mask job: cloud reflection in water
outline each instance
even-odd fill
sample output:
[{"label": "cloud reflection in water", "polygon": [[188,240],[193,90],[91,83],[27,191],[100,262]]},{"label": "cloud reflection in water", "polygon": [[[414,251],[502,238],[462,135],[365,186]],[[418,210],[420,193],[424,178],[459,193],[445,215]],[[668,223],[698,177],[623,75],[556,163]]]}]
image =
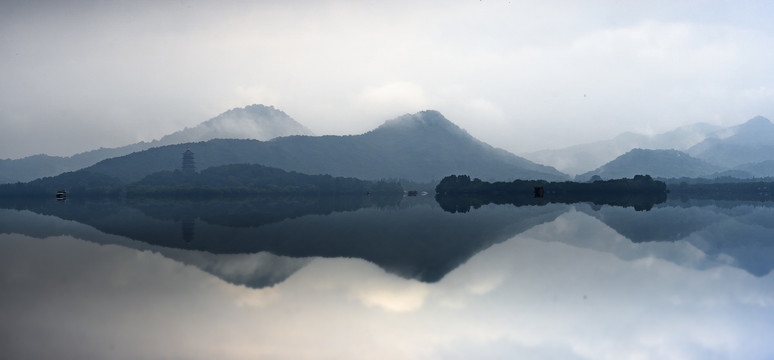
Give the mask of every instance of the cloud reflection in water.
[{"label": "cloud reflection in water", "polygon": [[[756,277],[742,270],[716,263],[697,270],[697,249],[684,243],[632,243],[598,220],[580,211],[571,211],[554,220],[484,250],[434,284],[401,278],[363,260],[346,258],[307,258],[300,261],[284,281],[258,289],[230,284],[206,272],[148,251],[139,251],[115,245],[99,245],[65,236],[37,239],[15,234],[0,234],[0,305],[2,309],[0,347],[7,358],[129,358],[246,359],[363,358],[390,359],[542,357],[611,359],[630,358],[766,358],[774,355],[768,336],[774,332],[774,275]],[[237,257],[231,265],[225,257],[216,262],[221,269],[255,268],[245,265],[249,258]],[[671,250],[685,254],[666,259],[658,255]]]}]

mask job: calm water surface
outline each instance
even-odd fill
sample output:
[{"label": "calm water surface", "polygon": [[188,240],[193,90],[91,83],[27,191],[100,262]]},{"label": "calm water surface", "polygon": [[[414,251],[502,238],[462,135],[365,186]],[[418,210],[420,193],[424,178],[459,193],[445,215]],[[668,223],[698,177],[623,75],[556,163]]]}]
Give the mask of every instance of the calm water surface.
[{"label": "calm water surface", "polygon": [[487,205],[464,212],[446,212],[430,197],[394,199],[272,199],[237,201],[178,202],[170,201],[120,202],[37,201],[2,204],[0,211],[0,359],[506,359],[774,359],[774,208],[771,203],[695,202],[666,202],[648,210],[587,204]]}]

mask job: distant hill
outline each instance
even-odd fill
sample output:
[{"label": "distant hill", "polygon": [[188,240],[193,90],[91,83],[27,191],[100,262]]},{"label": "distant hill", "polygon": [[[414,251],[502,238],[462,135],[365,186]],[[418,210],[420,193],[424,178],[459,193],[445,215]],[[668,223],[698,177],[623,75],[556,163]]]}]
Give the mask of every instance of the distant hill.
[{"label": "distant hill", "polygon": [[[577,175],[576,179],[585,180],[594,175],[599,175],[604,178],[614,178],[620,176],[632,176],[642,172],[657,177],[728,177],[745,178],[774,176],[774,125],[766,118],[758,116],[740,125],[724,128],[703,124],[682,127],[670,132],[650,137],[631,133],[625,133],[611,140],[576,146],[559,150],[547,150],[528,155],[531,159],[563,169],[571,173],[587,165],[616,154],[626,148],[635,146],[640,149],[663,150],[663,152],[636,152],[627,157],[620,157],[601,165],[595,170]],[[671,145],[676,150],[683,150],[685,154],[680,154],[663,148]]]},{"label": "distant hill", "polygon": [[196,197],[227,196],[294,194],[314,195],[375,194],[403,195],[403,190],[397,182],[378,181],[374,182],[351,178],[335,177],[327,175],[309,175],[286,171],[255,164],[233,164],[208,168],[198,173],[189,173],[179,170],[154,173],[128,186],[126,193],[128,197],[143,196],[157,197],[161,196],[172,197],[183,196],[187,198]]},{"label": "distant hill", "polygon": [[694,125],[684,126],[665,133],[654,135],[646,135],[629,132],[621,134],[611,139],[554,150],[543,150],[522,155],[528,159],[536,162],[554,167],[561,171],[571,174],[580,174],[595,169],[635,148],[652,149],[671,149],[684,150],[702,141],[710,134],[720,129],[720,127],[704,123],[699,123]]},{"label": "distant hill", "polygon": [[309,129],[299,123],[282,111],[278,110],[271,106],[257,105],[250,105],[243,108],[234,108],[219,115],[192,128],[188,128],[163,137],[159,140],[150,143],[154,146],[170,145],[184,143],[205,141],[218,138],[237,139],[252,139],[266,141],[277,137],[295,135],[314,135]]},{"label": "distant hill", "polygon": [[749,175],[746,177],[774,177],[774,160],[765,160],[765,161],[753,163],[747,163],[736,167],[731,171],[737,171],[745,173]]},{"label": "distant hill", "polygon": [[0,184],[9,183],[26,182],[43,177],[52,176],[90,166],[102,160],[109,158],[126,155],[126,154],[147,149],[151,147],[150,143],[142,143],[130,145],[119,148],[102,148],[78,154],[68,157],[64,157],[52,156],[41,154],[18,159],[0,159]]},{"label": "distant hill", "polygon": [[0,197],[10,198],[31,197],[48,197],[60,190],[66,190],[69,195],[79,198],[92,197],[117,197],[122,196],[128,198],[146,197],[157,198],[179,198],[247,197],[265,195],[358,195],[371,194],[383,196],[402,196],[404,192],[400,184],[394,181],[366,181],[354,178],[334,177],[327,175],[310,175],[287,171],[255,164],[233,164],[208,168],[198,173],[178,170],[155,172],[136,182],[125,183],[113,176],[82,170],[34,180],[28,183],[0,184]]},{"label": "distant hill", "polygon": [[252,163],[308,174],[325,174],[370,180],[381,179],[403,179],[426,182],[439,180],[448,175],[465,173],[486,180],[540,179],[553,180],[567,180],[567,176],[553,168],[534,163],[479,141],[435,111],[424,111],[416,114],[403,116],[386,122],[375,130],[361,135],[339,136],[293,136],[276,138],[270,141],[219,139],[184,145],[174,145],[155,148],[117,158],[105,160],[84,170],[118,178],[127,183],[136,181],[153,172],[180,169],[182,154],[188,146],[194,152],[197,168],[201,170],[209,167],[229,164]]},{"label": "distant hill", "polygon": [[78,170],[92,165],[106,159],[117,157],[159,146],[191,142],[205,141],[216,138],[247,138],[261,140],[269,140],[278,136],[299,135],[312,135],[311,131],[290,117],[285,113],[270,106],[258,105],[251,105],[244,108],[237,108],[229,110],[193,128],[187,128],[151,142],[142,142],[117,148],[102,148],[66,157],[43,155],[36,155],[19,159],[0,159],[0,184],[5,183],[26,182],[43,177],[58,175],[64,172]]},{"label": "distant hill", "polygon": [[647,174],[653,177],[670,178],[707,176],[720,171],[723,169],[691,156],[683,152],[675,150],[656,150],[634,149],[595,170],[576,176],[575,181],[587,181],[596,175],[604,179],[629,178],[639,174]]},{"label": "distant hill", "polygon": [[758,116],[742,124],[713,133],[705,140],[689,148],[686,152],[693,156],[722,167],[731,168],[750,163],[756,163],[774,159],[774,125],[766,118]]}]

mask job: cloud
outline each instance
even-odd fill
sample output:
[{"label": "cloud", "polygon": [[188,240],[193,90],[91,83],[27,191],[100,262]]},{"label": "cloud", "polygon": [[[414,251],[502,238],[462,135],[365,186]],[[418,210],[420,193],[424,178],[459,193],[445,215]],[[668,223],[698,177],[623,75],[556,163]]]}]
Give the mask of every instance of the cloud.
[{"label": "cloud", "polygon": [[426,285],[416,282],[406,283],[402,281],[391,283],[370,283],[363,288],[355,290],[356,296],[367,306],[377,306],[388,311],[397,312],[408,312],[420,309],[429,291]]},{"label": "cloud", "polygon": [[276,91],[272,90],[265,86],[237,86],[235,90],[235,97],[232,101],[232,104],[228,106],[224,106],[224,108],[234,108],[252,104],[274,104],[279,102],[280,98],[279,94]]},{"label": "cloud", "polygon": [[[563,146],[607,138],[624,131],[644,129],[660,132],[701,120],[730,126],[756,115],[774,116],[774,100],[768,89],[774,88],[771,5],[756,3],[732,4],[718,0],[698,5],[660,1],[643,4],[594,1],[582,5],[561,0],[535,4],[496,1],[449,3],[441,2],[285,2],[281,4],[233,2],[96,3],[77,2],[7,3],[0,15],[0,116],[0,157],[14,157],[42,152],[63,154],[157,138],[187,126],[192,127],[228,109],[259,102],[279,108],[319,134],[348,134],[366,132],[385,120],[428,108],[436,109],[483,140],[515,152]],[[70,141],[55,137],[66,126]],[[450,96],[449,89],[459,89],[458,96]],[[549,129],[551,136],[534,136]]]},{"label": "cloud", "polygon": [[362,89],[356,97],[356,102],[358,107],[382,116],[388,116],[394,113],[395,109],[407,109],[407,114],[426,109],[428,102],[426,98],[425,92],[421,86],[415,83],[404,81],[387,82],[377,86],[369,86]]}]

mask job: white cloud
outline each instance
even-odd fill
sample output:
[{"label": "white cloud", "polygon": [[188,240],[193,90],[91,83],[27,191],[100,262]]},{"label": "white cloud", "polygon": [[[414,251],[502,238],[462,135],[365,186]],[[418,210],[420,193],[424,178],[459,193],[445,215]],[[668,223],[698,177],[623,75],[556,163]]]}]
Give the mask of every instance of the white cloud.
[{"label": "white cloud", "polygon": [[264,104],[271,105],[280,102],[280,96],[274,91],[264,86],[238,86],[235,90],[235,99],[233,99],[231,104],[224,108],[229,108],[242,107],[246,105],[255,104]]},{"label": "white cloud", "polygon": [[365,112],[372,112],[378,115],[387,116],[394,113],[395,109],[405,108],[409,112],[414,112],[422,110],[428,105],[424,90],[417,84],[411,82],[401,81],[396,81],[374,86],[369,86],[360,91],[356,98],[356,105]]}]

